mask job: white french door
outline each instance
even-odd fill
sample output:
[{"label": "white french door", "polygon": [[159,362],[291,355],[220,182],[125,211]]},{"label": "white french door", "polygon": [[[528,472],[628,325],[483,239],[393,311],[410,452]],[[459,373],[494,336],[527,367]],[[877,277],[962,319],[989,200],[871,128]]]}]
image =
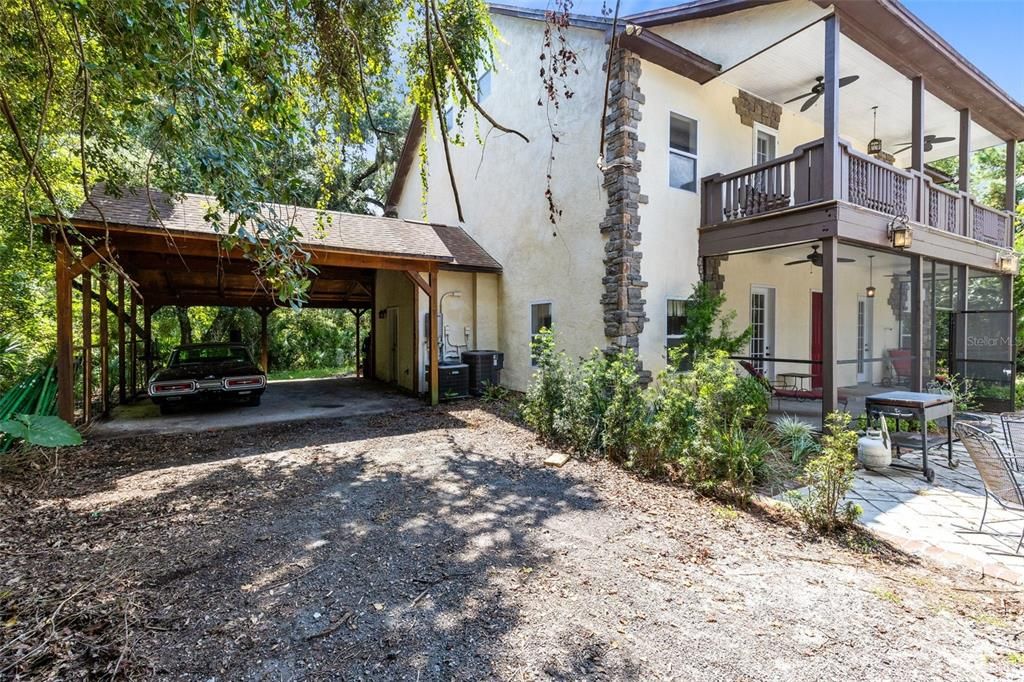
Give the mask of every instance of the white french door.
[{"label": "white french door", "polygon": [[873,378],[873,299],[860,294],[857,301],[857,383],[873,383]]},{"label": "white french door", "polygon": [[750,301],[750,324],[752,333],[750,341],[750,355],[754,366],[770,379],[774,379],[775,368],[770,359],[774,355],[775,335],[775,289],[771,287],[753,286],[751,290]]}]

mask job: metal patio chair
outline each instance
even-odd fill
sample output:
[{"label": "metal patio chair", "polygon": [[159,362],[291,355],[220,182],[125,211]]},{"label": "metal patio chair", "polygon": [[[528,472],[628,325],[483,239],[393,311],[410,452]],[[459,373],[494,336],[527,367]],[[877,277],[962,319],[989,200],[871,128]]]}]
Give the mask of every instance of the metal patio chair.
[{"label": "metal patio chair", "polygon": [[[1004,509],[1013,512],[1024,514],[1024,477],[1017,473],[1011,461],[1016,459],[1005,454],[996,440],[982,430],[964,423],[955,423],[954,431],[967,451],[981,478],[985,489],[985,503],[982,518],[977,530],[969,532],[996,535],[992,533],[985,533],[984,529],[990,498]],[[1024,542],[1023,530],[1014,554],[1019,555]]]},{"label": "metal patio chair", "polygon": [[1002,413],[1001,419],[1004,437],[1012,455],[1010,463],[1014,471],[1019,473],[1024,472],[1024,414],[1020,413]]}]

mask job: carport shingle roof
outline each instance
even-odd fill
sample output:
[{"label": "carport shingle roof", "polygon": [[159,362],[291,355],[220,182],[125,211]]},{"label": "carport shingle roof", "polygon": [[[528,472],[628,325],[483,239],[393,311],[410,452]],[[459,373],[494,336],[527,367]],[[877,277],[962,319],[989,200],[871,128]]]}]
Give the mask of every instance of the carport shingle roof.
[{"label": "carport shingle roof", "polygon": [[[352,252],[400,256],[438,260],[458,266],[499,271],[501,266],[459,227],[426,223],[395,218],[353,214],[288,205],[267,203],[262,205],[267,214],[294,225],[300,233],[300,241],[304,247],[336,249]],[[218,234],[212,225],[205,217],[217,208],[216,197],[196,194],[172,195],[154,190],[130,189],[117,196],[107,193],[105,187],[99,184],[74,214],[73,220],[77,221],[146,228],[186,233]]]}]

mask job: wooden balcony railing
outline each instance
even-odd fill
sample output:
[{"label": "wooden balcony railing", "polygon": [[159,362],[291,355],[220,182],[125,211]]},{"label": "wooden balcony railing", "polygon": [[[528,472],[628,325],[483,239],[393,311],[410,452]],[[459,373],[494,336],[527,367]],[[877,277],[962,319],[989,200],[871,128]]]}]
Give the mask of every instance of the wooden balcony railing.
[{"label": "wooden balcony railing", "polygon": [[[981,205],[967,193],[947,189],[935,184],[926,174],[896,168],[851,148],[845,141],[840,141],[841,178],[839,199],[892,216],[905,214],[914,222],[997,246],[1009,248],[1012,244],[1012,220],[1010,214]],[[733,173],[711,175],[702,179],[702,225],[716,225],[770,214],[789,208],[816,203],[826,199],[823,167],[825,142],[818,140],[797,147],[791,154]]]}]

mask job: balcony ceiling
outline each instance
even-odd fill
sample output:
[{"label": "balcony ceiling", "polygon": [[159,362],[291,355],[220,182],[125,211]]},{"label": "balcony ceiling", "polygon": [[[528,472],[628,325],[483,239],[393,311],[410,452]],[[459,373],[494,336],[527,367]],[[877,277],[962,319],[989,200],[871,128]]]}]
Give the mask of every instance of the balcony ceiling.
[{"label": "balcony ceiling", "polygon": [[[859,75],[861,79],[840,90],[840,135],[863,152],[872,136],[872,106],[878,106],[877,134],[882,140],[884,150],[893,153],[911,139],[911,81],[843,34],[840,38],[840,76]],[[760,97],[780,104],[787,110],[823,125],[824,97],[820,98],[808,111],[801,113],[800,109],[806,99],[787,104],[783,102],[808,91],[823,72],[824,58],[824,22],[818,22],[798,33],[725,72],[719,78]],[[957,138],[959,134],[959,112],[926,91],[925,104],[925,135]],[[976,150],[1004,143],[998,136],[972,122],[971,147]],[[935,144],[933,150],[925,154],[926,163],[958,154],[959,142],[955,139],[942,144]],[[908,150],[897,155],[896,166],[909,167],[912,153]]]}]

